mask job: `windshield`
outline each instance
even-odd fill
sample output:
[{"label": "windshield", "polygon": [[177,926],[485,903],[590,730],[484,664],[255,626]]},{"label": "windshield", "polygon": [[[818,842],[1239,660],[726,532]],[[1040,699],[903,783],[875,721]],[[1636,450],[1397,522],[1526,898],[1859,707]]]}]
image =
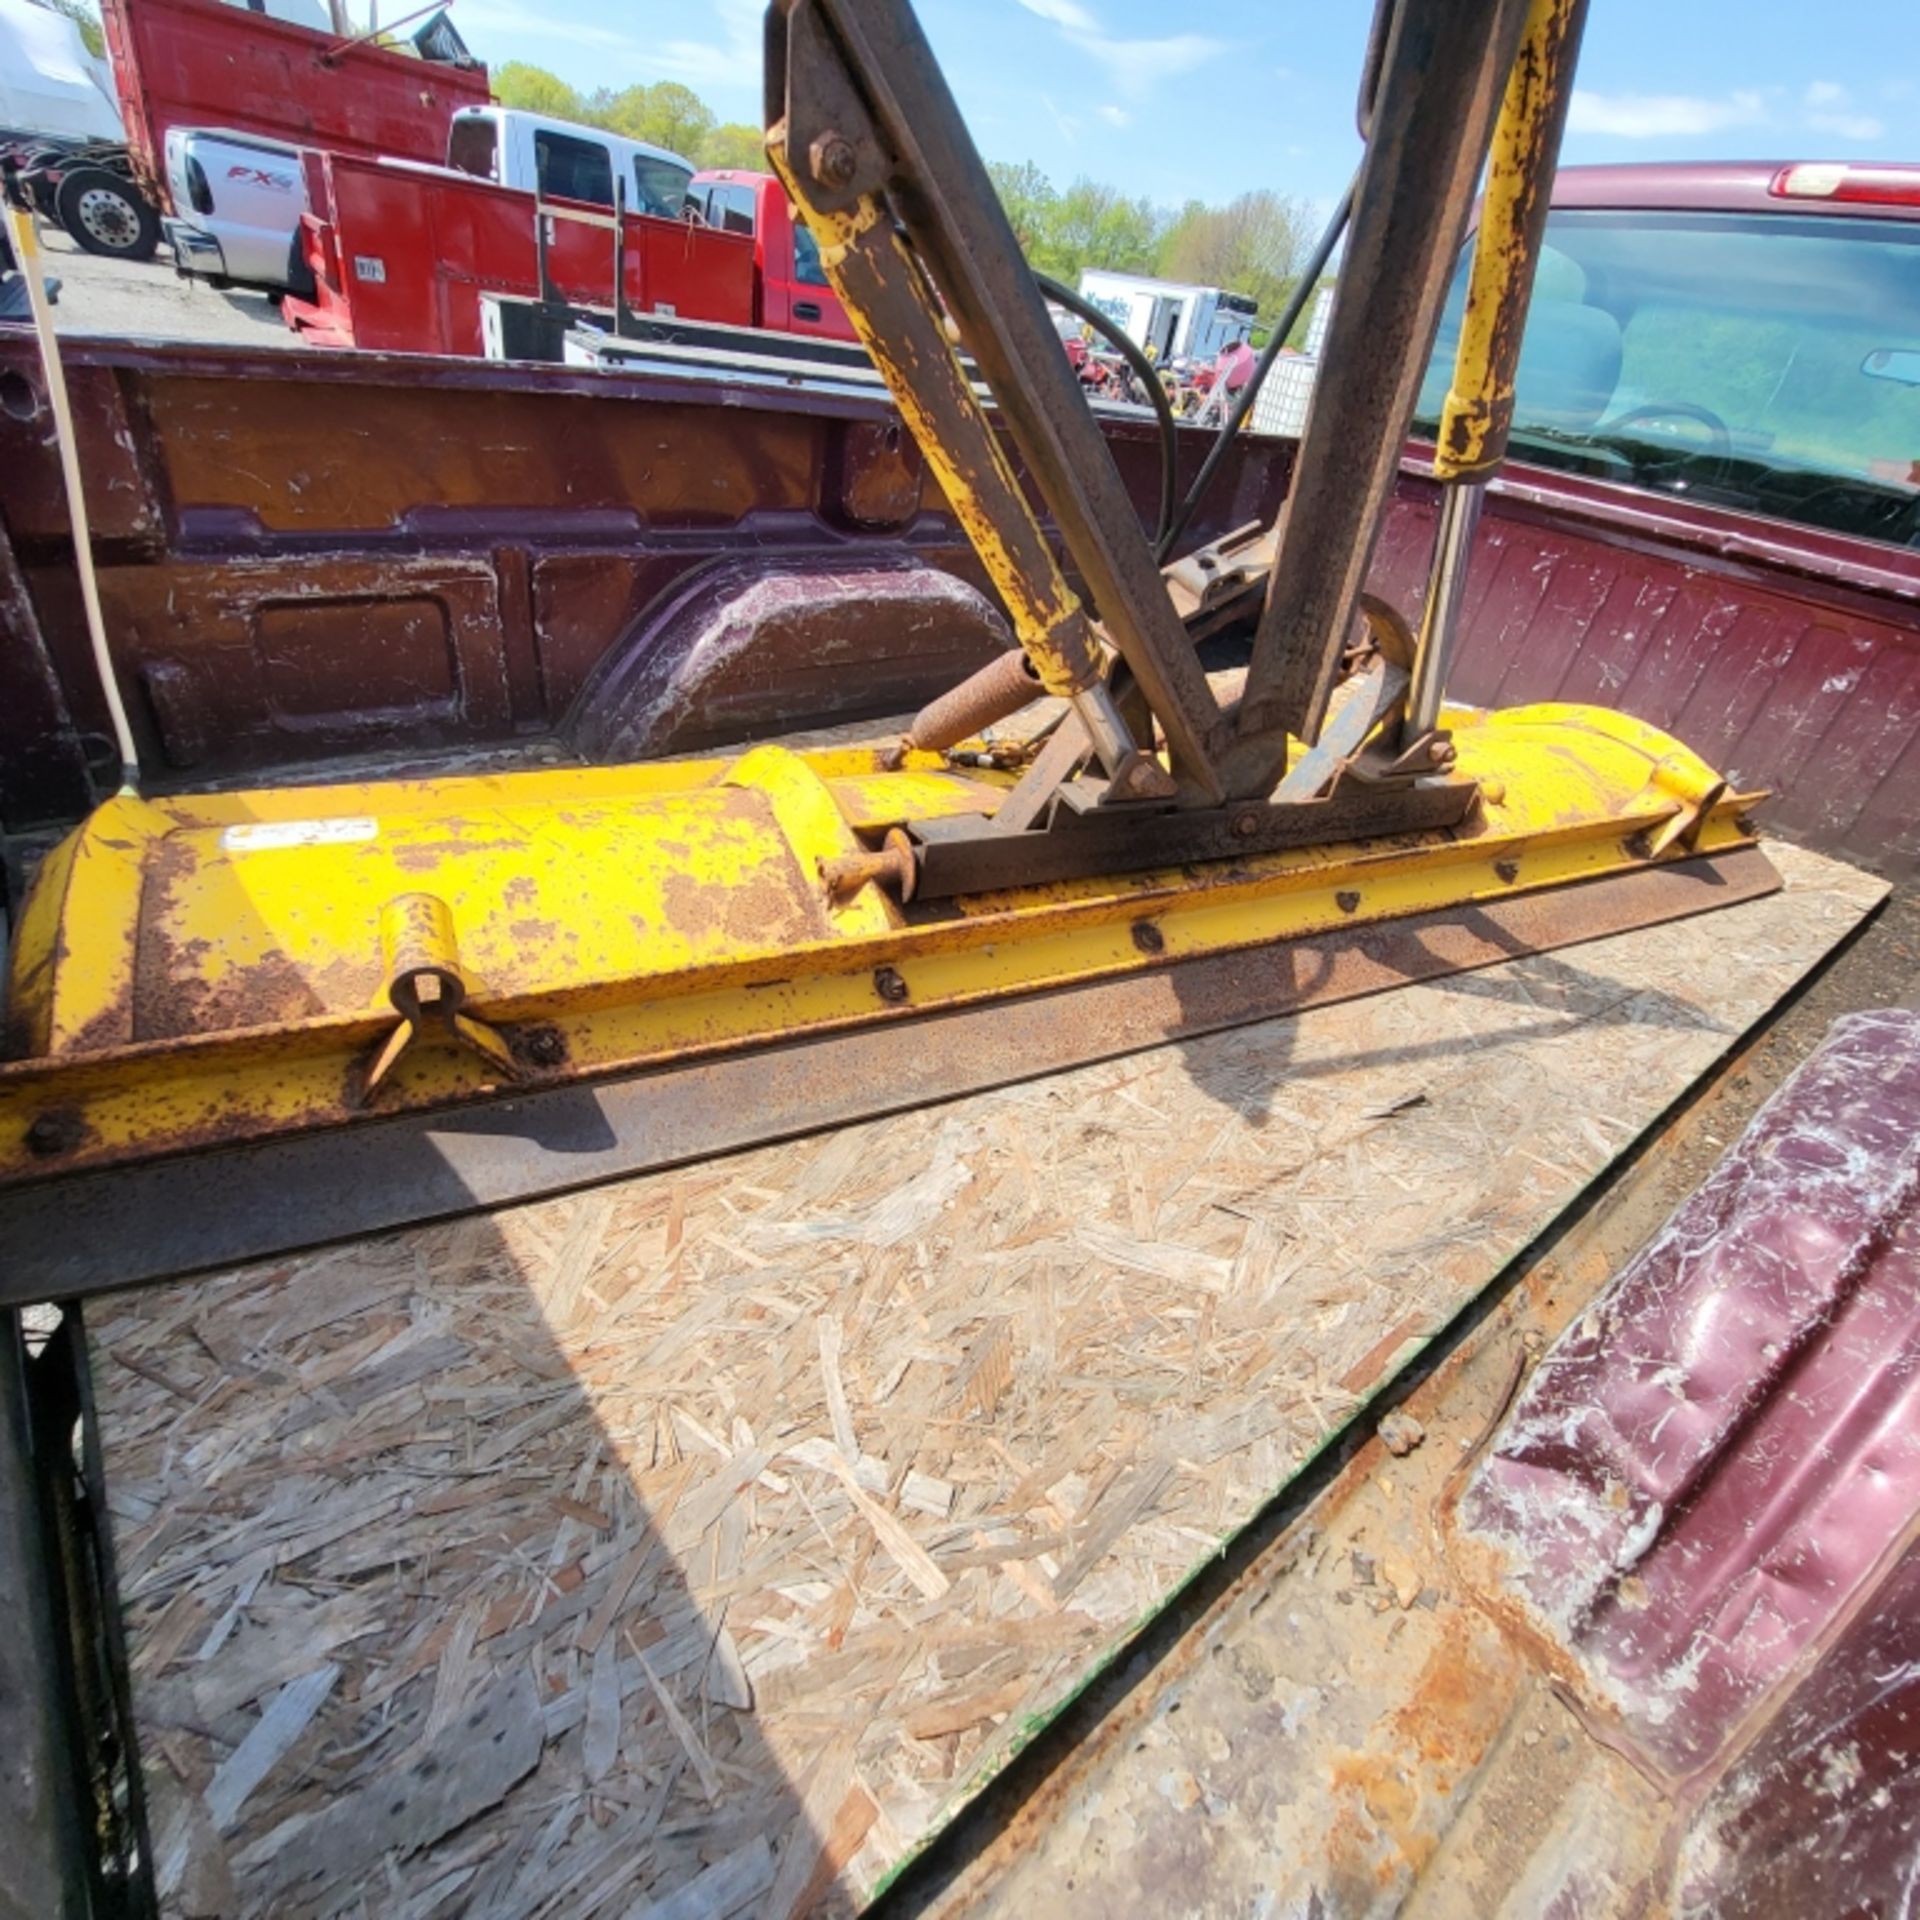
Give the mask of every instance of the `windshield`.
[{"label": "windshield", "polygon": [[[1562,211],[1551,216],[1517,377],[1514,457],[1895,544],[1920,545],[1920,380],[1904,378],[1920,345],[1920,228],[1887,221],[1759,215]],[[1449,382],[1469,264],[1462,257],[1418,407],[1418,422],[1431,432]]]},{"label": "windshield", "polygon": [[650,156],[635,156],[633,163],[636,193],[636,212],[670,218],[679,218],[686,203],[688,186],[692,176],[689,168],[669,160]]}]

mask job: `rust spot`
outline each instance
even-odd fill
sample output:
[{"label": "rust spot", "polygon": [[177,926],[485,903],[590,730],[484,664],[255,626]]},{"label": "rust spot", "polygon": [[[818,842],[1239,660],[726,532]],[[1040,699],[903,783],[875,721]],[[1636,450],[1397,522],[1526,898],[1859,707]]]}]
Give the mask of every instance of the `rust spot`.
[{"label": "rust spot", "polygon": [[1160,929],[1150,921],[1139,921],[1132,924],[1130,931],[1133,944],[1142,954],[1157,955],[1165,951],[1165,938]]},{"label": "rust spot", "polygon": [[1341,912],[1351,914],[1356,913],[1361,904],[1361,894],[1356,890],[1341,890],[1335,894],[1335,902]]},{"label": "rust spot", "polygon": [[1517,862],[1509,859],[1504,859],[1494,862],[1494,872],[1503,883],[1511,885],[1516,882],[1519,876],[1519,867]]}]

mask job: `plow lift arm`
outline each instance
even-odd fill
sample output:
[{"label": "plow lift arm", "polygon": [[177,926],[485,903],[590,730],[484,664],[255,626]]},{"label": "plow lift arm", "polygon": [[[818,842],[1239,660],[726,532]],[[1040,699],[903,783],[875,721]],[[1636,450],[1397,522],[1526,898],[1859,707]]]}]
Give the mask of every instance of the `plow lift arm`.
[{"label": "plow lift arm", "polygon": [[[822,243],[822,261],[1013,614],[1030,676],[986,668],[979,702],[950,701],[953,738],[916,726],[914,743],[943,747],[1041,690],[1070,697],[1074,719],[993,817],[940,825],[920,848],[919,894],[962,892],[1011,870],[1000,838],[1022,832],[1021,870],[1034,879],[1324,840],[1456,825],[1475,803],[1438,721],[1444,644],[1426,648],[1417,724],[1402,724],[1413,648],[1404,626],[1361,594],[1497,110],[1505,109],[1476,269],[1471,361],[1463,355],[1457,410],[1480,420],[1476,470],[1485,478],[1505,450],[1496,391],[1510,414],[1513,377],[1586,0],[1385,0],[1374,24],[1363,116],[1369,135],[1330,337],[1244,690],[1233,710],[1217,706],[1073,374],[1057,350],[1041,298],[918,25],[903,0],[780,0],[767,15],[768,147],[776,168]],[[1127,720],[1100,680],[1105,654],[1053,557],[947,337],[943,306],[978,365],[1101,619],[1098,630],[1139,695]],[[1348,701],[1337,736],[1289,767],[1290,736],[1318,743],[1357,611],[1374,637],[1370,684]],[[1094,820],[1122,808],[1131,816],[1124,837]],[[1173,778],[1151,756],[1157,722]],[[1090,756],[1106,777],[1074,777]]]},{"label": "plow lift arm", "polygon": [[[0,1092],[0,1302],[69,1297],[518,1199],[940,1099],[1185,1036],[1731,904],[1779,885],[1747,822],[1751,802],[1670,736],[1604,709],[1552,705],[1479,715],[1442,704],[1478,489],[1498,464],[1585,0],[1387,0],[1370,43],[1366,135],[1334,317],[1240,696],[1216,699],[1181,611],[1181,568],[1158,568],[906,0],[777,0],[767,16],[768,150],[820,242],[822,261],[1008,610],[1021,648],[922,713],[901,742],[800,751],[769,743],[727,758],[203,795],[110,797],[41,864],[16,931]],[[1492,149],[1459,361],[1443,419],[1441,537],[1420,628],[1363,592],[1451,269]],[[1044,694],[1065,707],[1024,768],[995,766],[967,737]],[[956,355],[969,351],[1066,554],[1063,568]]]}]

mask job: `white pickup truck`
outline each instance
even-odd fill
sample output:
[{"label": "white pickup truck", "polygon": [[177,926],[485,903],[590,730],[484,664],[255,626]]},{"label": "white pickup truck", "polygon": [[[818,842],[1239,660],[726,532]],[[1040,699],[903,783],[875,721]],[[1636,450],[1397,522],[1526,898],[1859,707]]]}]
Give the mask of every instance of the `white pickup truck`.
[{"label": "white pickup truck", "polygon": [[[307,194],[299,147],[261,137],[212,128],[174,128],[166,138],[167,181],[176,212],[163,223],[179,271],[219,286],[247,286],[309,297],[314,288],[295,241]],[[693,164],[672,152],[598,129],[515,109],[490,106],[461,109],[450,118],[446,168],[539,194],[612,206],[614,178],[627,182],[626,203],[635,211],[678,217],[693,170]],[[395,160],[387,164],[415,169],[421,163]]]}]

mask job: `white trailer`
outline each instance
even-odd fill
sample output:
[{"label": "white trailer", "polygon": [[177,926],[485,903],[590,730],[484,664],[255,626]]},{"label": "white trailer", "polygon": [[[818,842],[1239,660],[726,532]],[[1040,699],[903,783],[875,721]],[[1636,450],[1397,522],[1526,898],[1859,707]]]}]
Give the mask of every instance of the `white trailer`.
[{"label": "white trailer", "polygon": [[17,135],[38,135],[61,141],[120,140],[123,128],[106,62],[88,52],[74,21],[25,0],[0,0],[0,131]]},{"label": "white trailer", "polygon": [[1168,281],[1149,276],[1086,268],[1080,275],[1080,293],[1116,321],[1141,348],[1163,362],[1174,359],[1211,360],[1226,347],[1249,337],[1256,322],[1256,302],[1249,296],[1218,287]]}]

